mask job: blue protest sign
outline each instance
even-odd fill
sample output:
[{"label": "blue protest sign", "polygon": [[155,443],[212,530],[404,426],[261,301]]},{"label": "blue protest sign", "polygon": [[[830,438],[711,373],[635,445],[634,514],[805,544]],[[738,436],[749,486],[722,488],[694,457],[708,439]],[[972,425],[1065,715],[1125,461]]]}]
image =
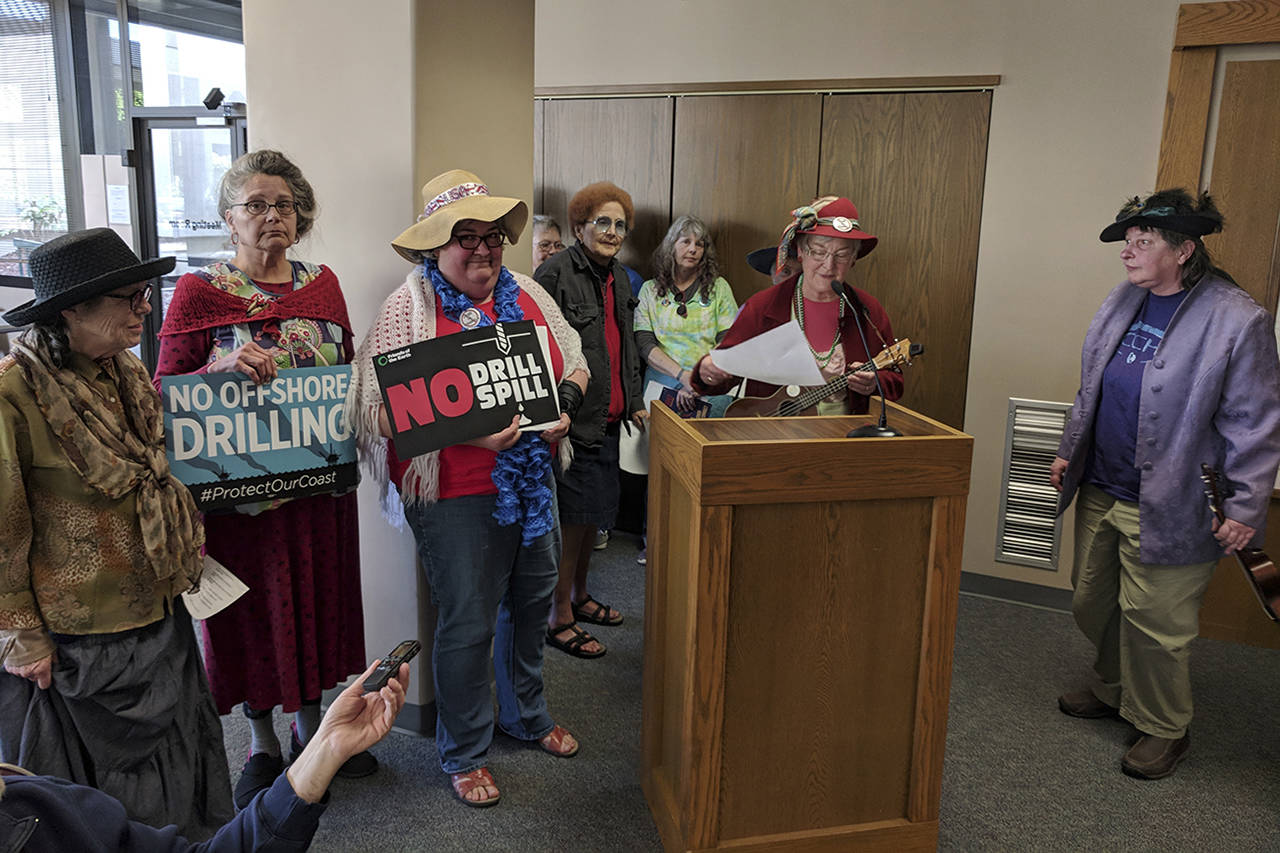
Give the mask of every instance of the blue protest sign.
[{"label": "blue protest sign", "polygon": [[202,511],[345,490],[357,484],[355,441],[345,417],[345,399],[350,379],[350,365],[284,370],[275,380],[259,386],[242,373],[199,374],[163,377],[161,383],[166,446],[172,473],[190,489]]}]

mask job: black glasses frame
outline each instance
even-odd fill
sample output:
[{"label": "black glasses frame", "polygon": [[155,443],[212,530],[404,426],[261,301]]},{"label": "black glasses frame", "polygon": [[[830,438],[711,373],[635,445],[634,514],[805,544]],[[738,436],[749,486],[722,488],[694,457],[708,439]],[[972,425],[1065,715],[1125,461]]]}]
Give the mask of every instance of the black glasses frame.
[{"label": "black glasses frame", "polygon": [[278,215],[282,217],[292,216],[297,213],[298,207],[297,202],[293,200],[283,199],[274,203],[270,203],[260,200],[252,200],[247,202],[231,204],[231,207],[244,207],[248,213],[254,216],[265,216],[269,209],[275,209]]},{"label": "black glasses frame", "polygon": [[470,251],[477,248],[482,240],[489,249],[496,249],[502,247],[506,242],[506,235],[499,230],[485,235],[469,234],[463,234],[455,235],[454,238],[462,248]]},{"label": "black glasses frame", "polygon": [[131,310],[137,312],[141,310],[143,306],[149,304],[150,297],[152,292],[152,285],[148,284],[143,288],[129,295],[111,294],[104,294],[105,297],[121,300],[125,300],[129,301]]}]

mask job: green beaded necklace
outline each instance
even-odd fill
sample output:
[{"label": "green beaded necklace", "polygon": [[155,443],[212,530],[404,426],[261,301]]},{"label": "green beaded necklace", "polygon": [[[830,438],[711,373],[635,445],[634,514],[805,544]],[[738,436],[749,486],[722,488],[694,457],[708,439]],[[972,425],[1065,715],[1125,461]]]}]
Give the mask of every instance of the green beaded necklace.
[{"label": "green beaded necklace", "polygon": [[[809,343],[806,334],[806,342],[820,367],[826,367],[834,355],[841,341],[841,333],[845,308],[844,300],[839,300],[839,316],[838,323],[831,347],[825,354],[819,354]],[[795,292],[795,302],[794,311],[802,332],[805,328],[804,300],[802,295],[803,279],[803,273],[798,279]]]}]

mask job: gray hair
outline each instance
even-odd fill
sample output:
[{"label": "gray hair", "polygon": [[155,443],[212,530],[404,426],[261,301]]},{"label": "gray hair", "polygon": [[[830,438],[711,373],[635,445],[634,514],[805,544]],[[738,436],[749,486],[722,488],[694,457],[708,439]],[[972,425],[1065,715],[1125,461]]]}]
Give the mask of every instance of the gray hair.
[{"label": "gray hair", "polygon": [[541,214],[537,214],[533,216],[532,225],[532,230],[543,229],[555,229],[563,235],[563,231],[558,222],[552,216]]},{"label": "gray hair", "polygon": [[717,254],[707,225],[698,217],[686,214],[677,218],[672,224],[652,257],[656,287],[656,296],[660,297],[675,291],[675,244],[681,237],[692,236],[704,244],[704,252],[695,281],[701,302],[708,304],[713,286],[720,273]]},{"label": "gray hair", "polygon": [[279,177],[284,180],[292,195],[296,206],[296,233],[299,239],[311,230],[318,212],[313,189],[298,167],[278,150],[260,149],[245,154],[235,160],[230,168],[222,177],[219,189],[218,210],[223,217],[236,204],[245,183],[252,177],[259,174]]}]

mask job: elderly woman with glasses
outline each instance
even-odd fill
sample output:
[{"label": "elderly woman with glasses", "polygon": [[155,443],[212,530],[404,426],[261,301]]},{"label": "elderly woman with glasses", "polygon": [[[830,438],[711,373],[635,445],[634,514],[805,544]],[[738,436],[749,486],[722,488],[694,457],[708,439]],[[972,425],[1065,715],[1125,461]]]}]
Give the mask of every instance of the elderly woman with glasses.
[{"label": "elderly woman with glasses", "polygon": [[532,258],[534,270],[551,257],[565,250],[559,223],[552,217],[545,215],[534,215],[532,229]]},{"label": "elderly woman with glasses", "polygon": [[692,385],[694,369],[701,357],[722,340],[736,317],[738,306],[728,282],[720,274],[715,248],[705,222],[695,216],[683,215],[674,221],[653,256],[655,278],[644,283],[639,294],[635,317],[635,332],[640,355],[648,364],[646,378],[677,389],[677,408],[683,412],[691,412],[697,398]]},{"label": "elderly woman with glasses", "polygon": [[610,182],[599,182],[580,189],[569,202],[568,213],[576,244],[542,264],[534,275],[556,301],[567,320],[580,335],[591,378],[568,435],[574,450],[574,463],[557,477],[557,492],[564,543],[554,607],[548,622],[547,644],[576,657],[595,658],[605,654],[605,646],[578,625],[579,621],[608,626],[621,624],[624,615],[590,596],[587,589],[589,565],[598,530],[613,528],[619,503],[619,441],[621,425],[628,421],[643,430],[648,415],[641,395],[641,362],[633,334],[634,300],[626,271],[617,256],[635,214],[630,194]]},{"label": "elderly woman with glasses", "polygon": [[[553,449],[567,462],[569,444],[563,441],[588,379],[579,339],[549,295],[532,279],[509,271],[502,263],[505,242],[516,243],[529,215],[526,204],[517,199],[492,196],[481,178],[457,169],[435,177],[423,187],[424,213],[392,243],[398,253],[416,264],[400,288],[387,298],[357,355],[347,409],[354,421],[363,461],[389,498],[398,492],[438,611],[432,655],[437,711],[436,744],[442,768],[449,775],[455,796],[468,807],[494,806],[501,796],[486,762],[495,724],[489,674],[496,680],[499,729],[556,757],[572,757],[579,743],[549,715],[543,687],[543,632],[557,578],[559,539],[555,513]],[[372,358],[393,349],[484,326],[523,320],[546,328],[552,370],[556,376],[562,413],[556,424],[538,434],[520,431],[518,415],[500,432],[407,459],[397,457]]]},{"label": "elderly woman with glasses", "polygon": [[[865,363],[894,340],[890,319],[880,303],[868,293],[844,282],[856,261],[873,250],[879,239],[860,229],[857,208],[846,197],[824,196],[792,212],[792,221],[784,230],[773,267],[775,285],[751,296],[719,346],[729,347],[795,319],[803,331],[811,351],[823,375],[831,379],[845,374],[845,388],[818,406],[819,414],[859,414],[867,411],[869,395],[876,392],[876,374],[852,368]],[[739,380],[715,366],[710,357],[702,357],[697,366],[692,384],[699,393],[724,393]],[[895,370],[881,370],[878,377],[886,397],[894,401],[903,395],[903,376]],[[749,379],[745,392],[750,396],[766,397],[778,390],[777,386]]]},{"label": "elderly woman with glasses", "polygon": [[60,237],[33,250],[30,261],[36,298],[4,315],[15,326],[31,325],[0,363],[0,658],[8,652],[0,679],[0,760],[97,788],[121,800],[130,818],[159,827],[174,823],[185,835],[206,838],[231,816],[231,794],[220,723],[201,664],[191,621],[179,596],[200,581],[204,532],[188,489],[171,476],[166,456],[160,401],[141,362],[129,350],[139,343],[150,306],[148,281],[173,269],[173,257],[141,262],[114,231],[102,227]]},{"label": "elderly woman with glasses", "polygon": [[[297,756],[319,726],[321,692],[365,667],[356,495],[352,493],[248,504],[206,516],[209,554],[246,582],[249,592],[204,622],[206,667],[220,714],[241,703],[252,733],[249,755],[234,794],[238,806],[244,807],[258,791],[270,786],[285,764],[271,717],[275,705],[294,715],[289,759]],[[298,167],[278,151],[258,150],[237,159],[220,182],[219,206],[236,249],[235,258],[181,276],[164,321],[156,376],[237,372],[260,384],[272,381],[283,370],[347,363],[355,351],[346,306],[336,275],[327,267],[288,258],[287,253],[313,226],[317,210],[314,192]],[[366,751],[345,762],[339,775],[356,778],[376,771],[377,761]]]}]

